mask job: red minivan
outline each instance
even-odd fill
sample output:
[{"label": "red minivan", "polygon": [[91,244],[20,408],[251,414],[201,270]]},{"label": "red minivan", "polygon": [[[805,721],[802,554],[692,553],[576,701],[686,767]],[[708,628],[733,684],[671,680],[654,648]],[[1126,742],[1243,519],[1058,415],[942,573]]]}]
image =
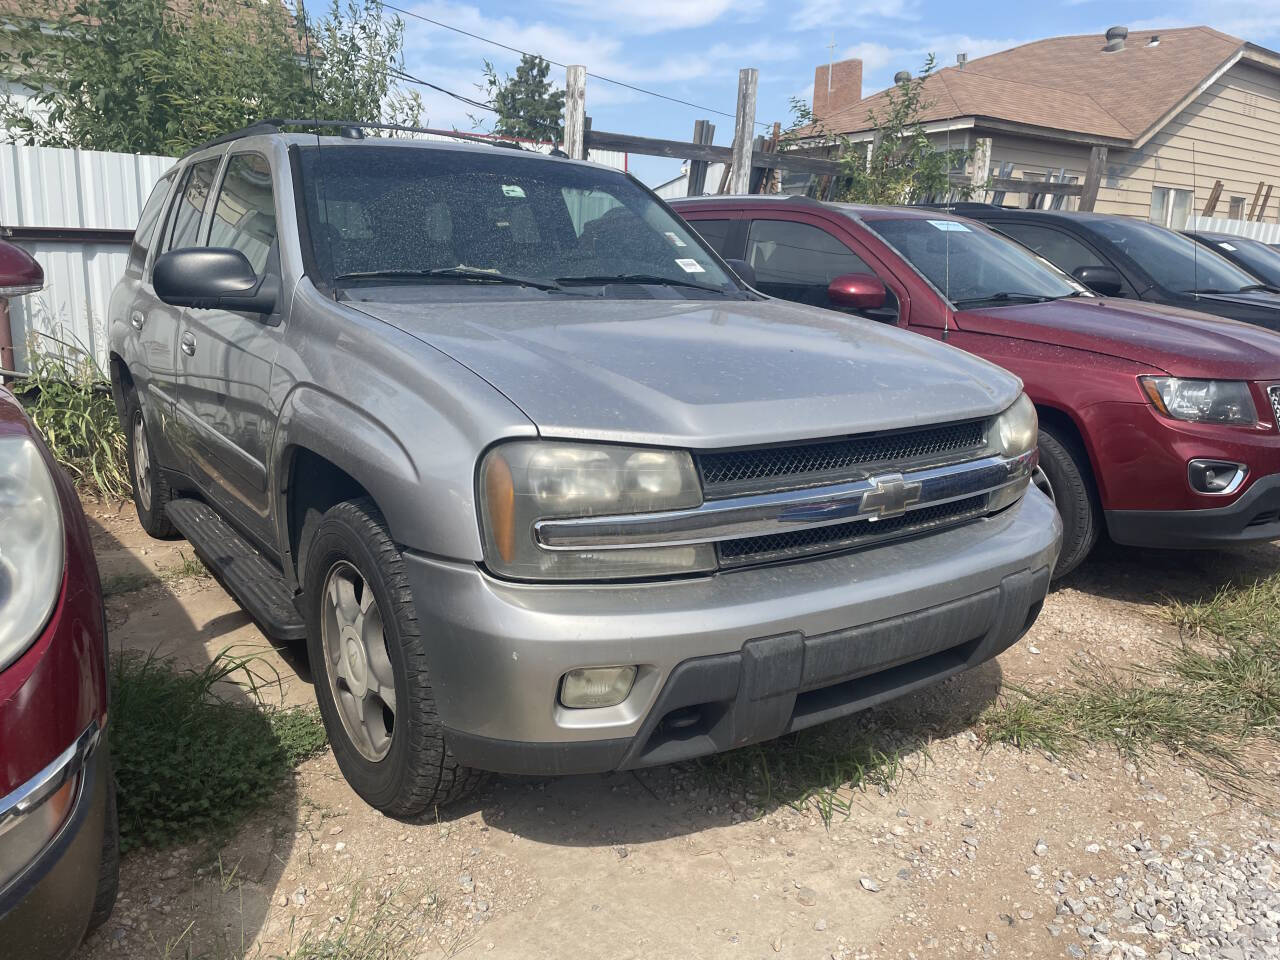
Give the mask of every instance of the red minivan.
[{"label": "red minivan", "polygon": [[974,221],[931,209],[823,203],[803,197],[716,196],[673,201],[672,205],[726,259],[744,261],[755,277],[747,277],[762,293],[889,322],[950,343],[998,364],[1020,376],[1040,415],[1040,486],[1055,499],[1064,524],[1064,542],[1055,575],[1062,576],[1083,560],[1103,530],[1120,544],[1178,548],[1211,547],[1280,537],[1280,333],[1169,306],[1099,297],[1043,259]]},{"label": "red minivan", "polygon": [[[118,868],[118,833],[107,741],[107,650],[103,602],[88,526],[74,489],[11,392],[0,386],[0,955],[28,960],[50,960],[70,956],[90,928],[106,920],[115,901]],[[0,298],[40,289],[43,277],[36,262],[16,247],[0,241]]]}]

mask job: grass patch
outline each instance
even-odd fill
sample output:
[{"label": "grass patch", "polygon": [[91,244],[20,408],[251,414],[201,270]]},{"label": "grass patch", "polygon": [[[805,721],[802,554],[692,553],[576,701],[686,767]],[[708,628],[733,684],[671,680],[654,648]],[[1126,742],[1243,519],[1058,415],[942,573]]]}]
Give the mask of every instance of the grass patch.
[{"label": "grass patch", "polygon": [[203,670],[181,670],[154,656],[123,654],[113,660],[111,746],[117,785],[122,851],[141,846],[164,846],[230,830],[244,815],[266,803],[298,762],[321,748],[325,739],[316,710],[263,711],[248,703],[232,702],[221,695],[218,684],[239,679],[254,695],[264,682],[253,670],[254,657],[228,657],[224,652]]},{"label": "grass patch", "polygon": [[780,805],[815,812],[828,827],[837,816],[847,817],[851,813],[854,794],[869,788],[890,788],[905,776],[904,752],[869,729],[851,729],[851,724],[828,724],[799,733],[699,759],[696,765],[713,784],[745,794],[752,802],[767,809]]},{"label": "grass patch", "polygon": [[54,344],[52,352],[41,352],[33,340],[28,350],[29,372],[12,385],[12,389],[41,433],[57,461],[66,469],[81,491],[101,499],[118,500],[127,498],[131,491],[125,451],[125,441],[107,379],[89,352],[77,344],[45,334],[38,335]]},{"label": "grass patch", "polygon": [[1191,602],[1170,600],[1163,607],[1166,617],[1180,629],[1180,643],[1163,646],[1162,654],[1151,664],[1101,675],[1077,676],[1067,688],[1048,692],[1013,689],[981,719],[986,739],[1065,755],[1088,744],[1111,744],[1125,757],[1138,761],[1156,749],[1166,750],[1237,795],[1255,795],[1265,786],[1248,758],[1252,746],[1280,739],[1280,574],[1250,584],[1229,586],[1210,598]]},{"label": "grass patch", "polygon": [[154,573],[146,572],[129,572],[102,579],[102,588],[105,598],[134,592],[156,584],[169,584],[192,578],[203,578],[208,576],[208,571],[200,561],[183,553],[181,562],[167,567],[158,568]]}]

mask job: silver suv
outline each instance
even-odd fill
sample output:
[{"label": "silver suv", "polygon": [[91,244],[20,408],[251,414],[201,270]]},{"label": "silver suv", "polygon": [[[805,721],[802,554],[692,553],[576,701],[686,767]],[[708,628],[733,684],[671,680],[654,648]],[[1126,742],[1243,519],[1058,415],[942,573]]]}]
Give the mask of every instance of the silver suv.
[{"label": "silver suv", "polygon": [[[111,375],[128,443],[138,517],[153,536],[183,535],[269,637],[306,641],[318,702],[341,770],[364,800],[390,814],[409,815],[461,796],[484,770],[563,775],[669,763],[783,735],[912,691],[996,656],[1027,630],[1042,606],[1061,533],[1053,506],[1027,482],[1036,461],[1036,416],[1015,377],[969,354],[880,324],[766,298],[750,288],[660,201],[628,174],[559,157],[472,144],[362,138],[354,128],[323,136],[260,125],[203,146],[177,162],[148,201],[110,311]],[[779,259],[823,256],[823,250],[777,251]]]}]

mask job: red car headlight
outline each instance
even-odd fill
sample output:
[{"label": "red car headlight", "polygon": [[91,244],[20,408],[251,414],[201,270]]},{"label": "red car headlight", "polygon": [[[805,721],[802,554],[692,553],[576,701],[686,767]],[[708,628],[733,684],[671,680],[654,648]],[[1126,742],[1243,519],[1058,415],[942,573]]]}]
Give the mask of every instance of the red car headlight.
[{"label": "red car headlight", "polygon": [[63,523],[55,481],[36,442],[28,436],[0,436],[0,625],[0,669],[4,669],[21,655],[39,634],[54,609],[62,583],[64,559],[64,538]]}]

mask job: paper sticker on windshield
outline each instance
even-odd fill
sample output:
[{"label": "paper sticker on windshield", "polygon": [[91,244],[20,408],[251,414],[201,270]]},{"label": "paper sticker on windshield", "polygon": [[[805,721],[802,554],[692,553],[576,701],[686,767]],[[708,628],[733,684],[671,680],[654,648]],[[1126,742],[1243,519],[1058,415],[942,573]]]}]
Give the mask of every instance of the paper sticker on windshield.
[{"label": "paper sticker on windshield", "polygon": [[524,189],[520,185],[504,184],[501,187],[504,196],[511,198],[525,198],[526,196]]},{"label": "paper sticker on windshield", "polygon": [[686,247],[687,245],[680,237],[673,232],[664,232],[666,237],[675,247]]},{"label": "paper sticker on windshield", "polygon": [[1222,249],[1230,252],[1234,252],[1236,250],[1235,246],[1230,243],[1224,241],[1217,244]]},{"label": "paper sticker on windshield", "polygon": [[970,229],[965,225],[956,221],[940,220],[929,220],[928,222],[937,229],[946,232],[970,232]]},{"label": "paper sticker on windshield", "polygon": [[695,260],[690,258],[680,258],[675,260],[675,263],[688,273],[701,273],[705,272],[704,268]]}]

